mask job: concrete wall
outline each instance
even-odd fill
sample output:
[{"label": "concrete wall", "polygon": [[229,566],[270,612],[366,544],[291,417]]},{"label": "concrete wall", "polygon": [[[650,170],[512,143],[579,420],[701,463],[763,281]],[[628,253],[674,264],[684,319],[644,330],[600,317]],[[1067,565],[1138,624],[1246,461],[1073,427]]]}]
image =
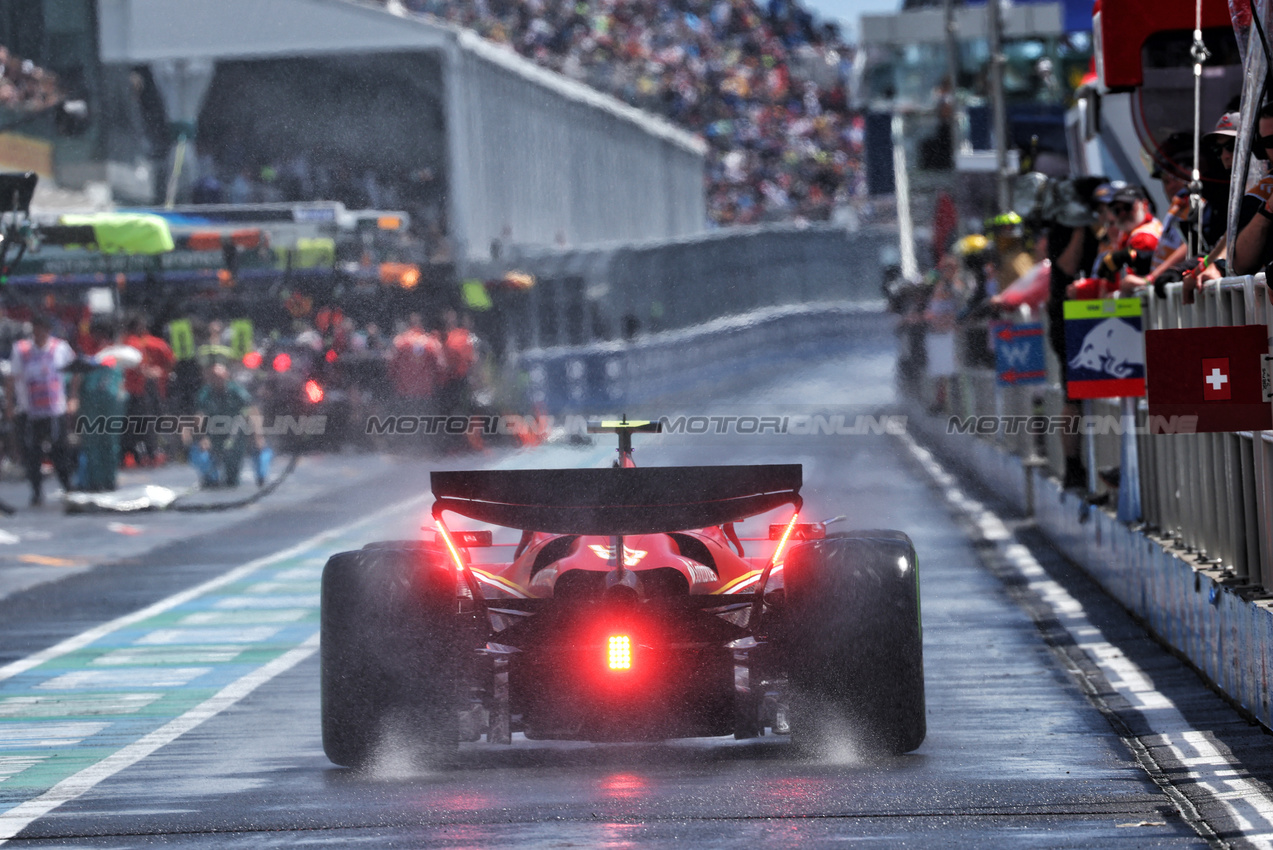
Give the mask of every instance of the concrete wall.
[{"label": "concrete wall", "polygon": [[490,259],[493,240],[501,245],[583,245],[618,240],[662,239],[699,233],[707,226],[704,182],[705,144],[653,116],[636,111],[554,74],[529,66],[524,60],[471,34],[461,33],[447,71],[452,160],[451,177],[455,232],[468,240],[460,255],[476,260]]}]

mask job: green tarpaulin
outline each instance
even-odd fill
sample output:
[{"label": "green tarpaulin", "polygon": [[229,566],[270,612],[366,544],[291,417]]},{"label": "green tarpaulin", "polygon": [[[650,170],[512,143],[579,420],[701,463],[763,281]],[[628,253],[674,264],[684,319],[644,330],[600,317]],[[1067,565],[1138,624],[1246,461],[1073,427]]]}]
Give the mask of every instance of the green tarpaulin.
[{"label": "green tarpaulin", "polygon": [[60,223],[69,226],[89,226],[93,228],[97,249],[104,253],[155,254],[170,252],[175,247],[168,223],[160,216],[132,213],[95,213],[97,214],[65,215],[60,218]]}]

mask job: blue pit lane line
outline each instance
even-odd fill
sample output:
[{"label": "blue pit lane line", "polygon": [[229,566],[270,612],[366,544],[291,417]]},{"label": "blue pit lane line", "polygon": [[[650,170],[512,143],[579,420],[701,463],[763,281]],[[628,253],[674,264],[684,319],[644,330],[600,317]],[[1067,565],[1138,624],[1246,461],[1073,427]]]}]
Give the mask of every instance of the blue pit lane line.
[{"label": "blue pit lane line", "polygon": [[[378,527],[414,510],[424,519],[431,494],[425,493],[236,568],[214,579],[89,630],[0,669],[0,845],[4,845],[34,821],[86,792],[238,702],[254,690],[309,657],[318,649],[321,571],[330,553],[361,548]],[[614,451],[609,446],[584,453],[570,452],[571,465],[590,466],[608,462]],[[492,468],[525,467],[544,457],[534,452],[515,454]]]},{"label": "blue pit lane line", "polygon": [[266,682],[311,656],[318,646],[321,571],[330,552],[358,548],[367,541],[367,526],[420,507],[431,498],[427,493],[235,569],[205,583],[83,633],[39,653],[0,668],[0,844],[6,843],[33,821],[73,799],[229,707]]}]

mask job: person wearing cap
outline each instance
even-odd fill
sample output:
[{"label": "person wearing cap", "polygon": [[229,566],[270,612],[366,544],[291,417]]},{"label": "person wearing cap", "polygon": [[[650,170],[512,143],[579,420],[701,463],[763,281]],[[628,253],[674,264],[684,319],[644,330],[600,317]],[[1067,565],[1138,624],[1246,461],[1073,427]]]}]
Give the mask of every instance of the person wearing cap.
[{"label": "person wearing cap", "polygon": [[[1265,268],[1273,259],[1273,178],[1272,174],[1261,179],[1247,191],[1241,202],[1238,226],[1238,234],[1229,253],[1229,266],[1232,273],[1240,275],[1254,274]],[[1273,148],[1273,101],[1264,105],[1259,112],[1258,123],[1259,139],[1253,147],[1253,155],[1261,159],[1268,159],[1267,149]]]},{"label": "person wearing cap", "polygon": [[1098,185],[1093,191],[1091,201],[1096,214],[1095,233],[1097,237],[1097,252],[1091,264],[1084,267],[1087,277],[1094,278],[1098,276],[1102,261],[1105,255],[1114,249],[1120,237],[1114,217],[1110,207],[1115,193],[1129,184],[1122,181],[1107,181]]},{"label": "person wearing cap", "polygon": [[1150,211],[1146,191],[1140,185],[1128,185],[1114,192],[1109,208],[1119,235],[1115,250],[1105,256],[1102,264],[1106,274],[1113,278],[1125,269],[1131,269],[1143,274],[1149,270],[1149,266],[1161,236],[1162,226]]},{"label": "person wearing cap", "polygon": [[1202,140],[1202,161],[1200,165],[1201,175],[1203,179],[1202,192],[1207,205],[1202,219],[1201,234],[1205,247],[1212,251],[1221,246],[1227,226],[1229,191],[1240,112],[1229,112],[1219,118],[1214,131],[1205,135]]},{"label": "person wearing cap", "polygon": [[[1220,279],[1223,275],[1216,263],[1227,256],[1227,216],[1231,176],[1240,113],[1228,112],[1219,119],[1213,132],[1206,134],[1202,139],[1203,158],[1201,168],[1203,181],[1202,192],[1205,203],[1199,232],[1206,255],[1195,264],[1183,272],[1183,303],[1193,304],[1195,291],[1208,281]],[[1259,155],[1259,144],[1253,152]]]},{"label": "person wearing cap", "polygon": [[1117,236],[1113,249],[1103,254],[1097,263],[1094,277],[1070,285],[1066,296],[1079,299],[1105,297],[1115,290],[1128,272],[1142,276],[1149,272],[1153,256],[1158,244],[1162,228],[1161,224],[1149,211],[1147,196],[1141,186],[1123,183],[1110,193],[1108,207]]},{"label": "person wearing cap", "polygon": [[[1108,182],[1102,182],[1095,187],[1077,188],[1091,213],[1090,219],[1084,223],[1078,216],[1068,222],[1054,221],[1046,235],[1048,258],[1051,262],[1049,273],[1049,295],[1047,305],[1049,343],[1056,355],[1063,389],[1062,414],[1070,423],[1076,421],[1081,414],[1080,401],[1069,396],[1067,375],[1069,364],[1066,354],[1067,345],[1064,327],[1064,303],[1068,289],[1080,276],[1093,267],[1102,251],[1102,240],[1108,232],[1098,211],[1100,205],[1107,206],[1113,191]],[[1064,461],[1062,485],[1066,489],[1085,489],[1087,485],[1086,467],[1082,460],[1080,436],[1077,428],[1062,429],[1060,437]],[[1098,199],[1102,192],[1106,192],[1103,202]]]},{"label": "person wearing cap", "polygon": [[1193,158],[1191,152],[1181,151],[1168,157],[1155,159],[1155,166],[1151,176],[1161,181],[1164,193],[1171,202],[1168,212],[1162,220],[1160,237],[1150,260],[1148,273],[1142,276],[1130,271],[1124,275],[1119,290],[1121,295],[1127,296],[1147,286],[1153,286],[1157,292],[1163,284],[1173,280],[1179,280],[1187,264],[1187,248],[1184,227],[1190,223],[1190,199],[1187,176],[1192,170]]},{"label": "person wearing cap", "polygon": [[14,422],[21,447],[28,480],[31,487],[31,503],[33,507],[42,504],[42,464],[47,455],[65,492],[70,490],[76,461],[68,440],[68,416],[76,413],[78,404],[75,391],[78,387],[78,375],[72,382],[72,391],[68,394],[63,372],[77,360],[74,352],[66,341],[52,335],[50,318],[38,313],[31,320],[32,338],[17,341],[10,356],[10,373],[6,379],[6,418]]}]

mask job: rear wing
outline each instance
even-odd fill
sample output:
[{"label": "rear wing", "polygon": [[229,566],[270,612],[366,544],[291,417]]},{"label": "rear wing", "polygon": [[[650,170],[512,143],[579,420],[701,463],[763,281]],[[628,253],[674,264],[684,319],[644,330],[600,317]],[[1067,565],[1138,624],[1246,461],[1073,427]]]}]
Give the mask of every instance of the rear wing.
[{"label": "rear wing", "polygon": [[621,535],[667,532],[706,527],[737,521],[788,504],[799,505],[803,470],[799,464],[771,465],[524,470],[438,471],[431,473],[435,518],[447,510],[483,522],[518,529],[560,534]]}]

